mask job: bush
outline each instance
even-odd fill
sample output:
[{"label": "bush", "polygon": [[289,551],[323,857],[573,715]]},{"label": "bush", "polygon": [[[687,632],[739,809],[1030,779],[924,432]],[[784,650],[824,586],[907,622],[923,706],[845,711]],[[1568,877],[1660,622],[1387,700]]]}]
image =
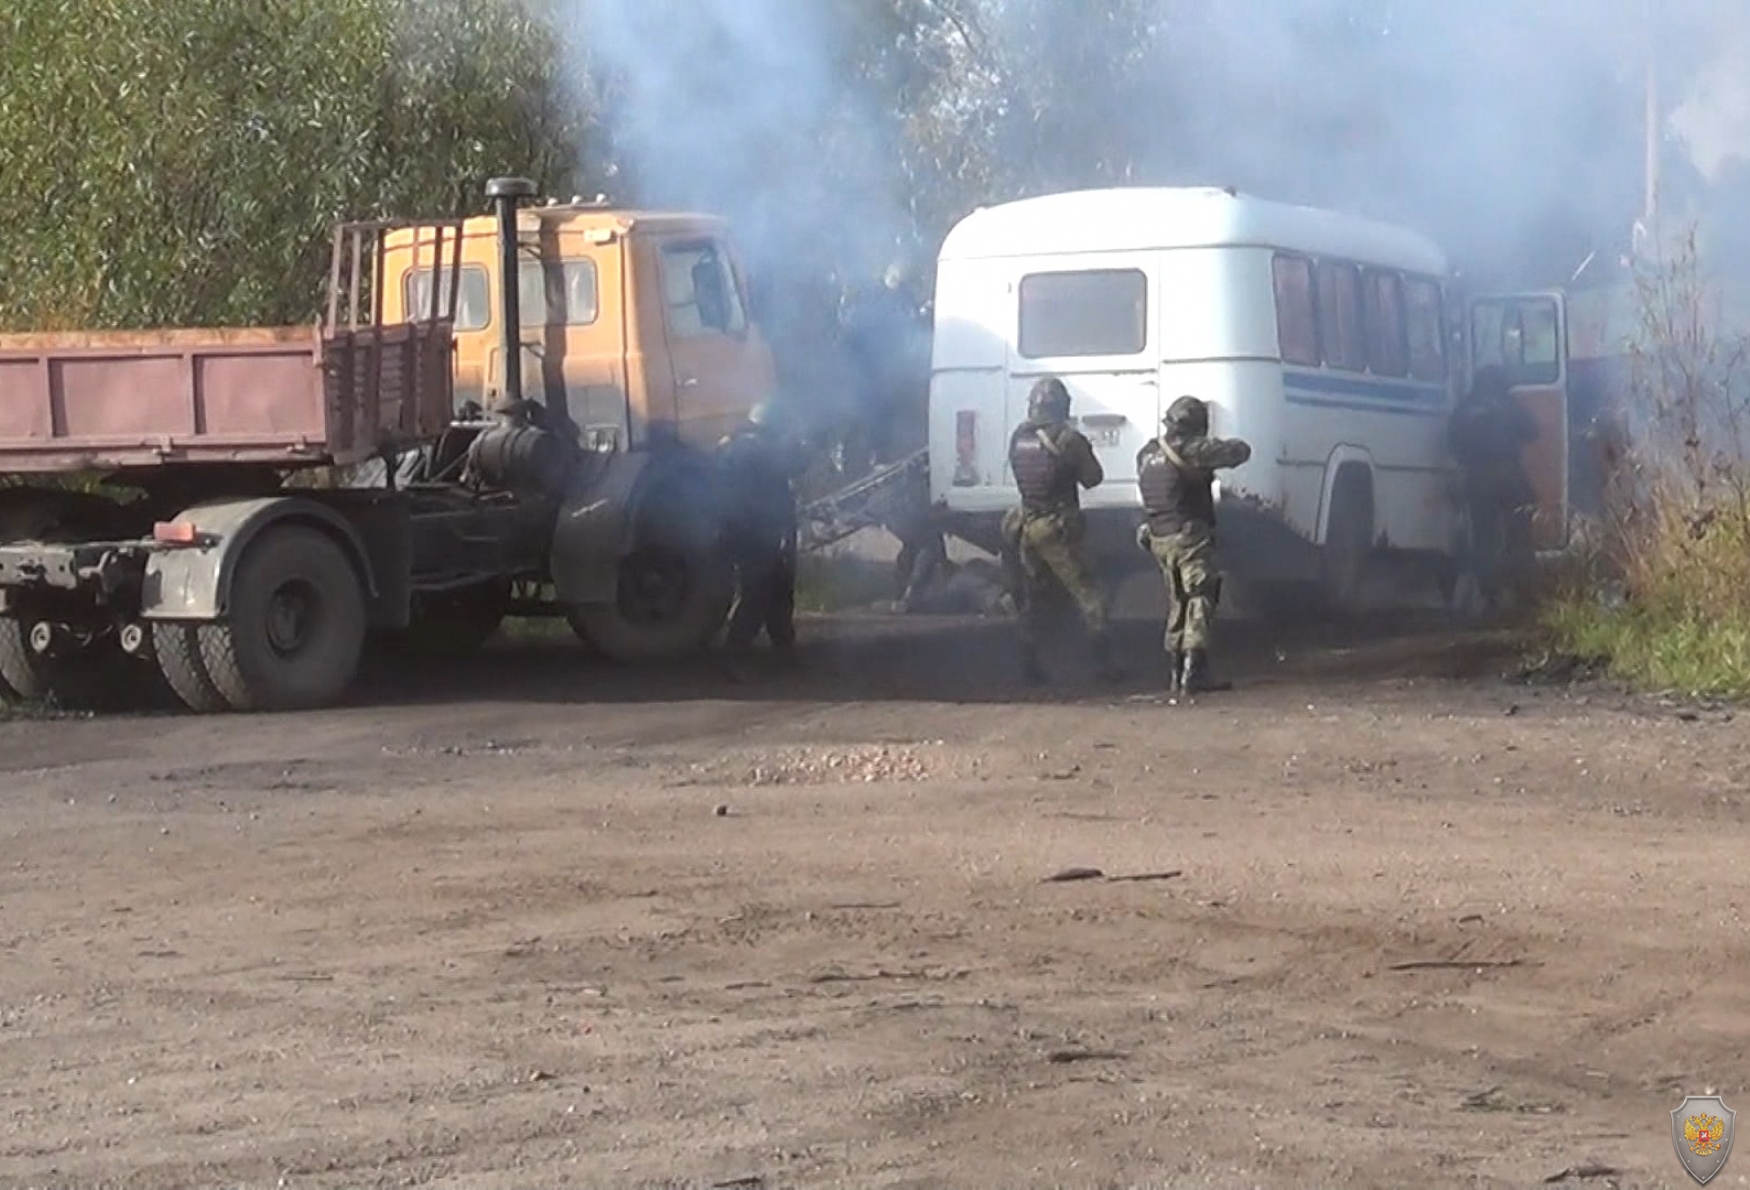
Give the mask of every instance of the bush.
[{"label": "bush", "polygon": [[283,0],[269,5],[207,0],[7,0],[0,16],[0,204],[9,214],[0,236],[0,331],[307,322],[321,307],[333,223],[347,218],[440,216],[480,210],[484,179],[497,172],[525,173],[553,187],[570,182],[587,118],[564,94],[563,68],[553,31],[516,0]]},{"label": "bush", "polygon": [[1745,434],[1750,427],[1750,340],[1728,328],[1718,294],[1703,274],[1692,234],[1665,260],[1636,279],[1637,331],[1629,350],[1633,376],[1618,412],[1621,447],[1606,495],[1606,514],[1595,552],[1571,569],[1544,606],[1543,621],[1558,646],[1581,657],[1607,659],[1613,673],[1640,684],[1700,694],[1750,695],[1750,462]]}]

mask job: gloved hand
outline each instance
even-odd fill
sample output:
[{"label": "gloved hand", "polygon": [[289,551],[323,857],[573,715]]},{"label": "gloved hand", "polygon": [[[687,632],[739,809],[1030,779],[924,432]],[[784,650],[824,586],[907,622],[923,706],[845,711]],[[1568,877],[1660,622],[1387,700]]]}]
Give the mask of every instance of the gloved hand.
[{"label": "gloved hand", "polygon": [[1135,540],[1138,548],[1145,552],[1151,552],[1151,535],[1147,524],[1143,523],[1138,526],[1136,531]]}]

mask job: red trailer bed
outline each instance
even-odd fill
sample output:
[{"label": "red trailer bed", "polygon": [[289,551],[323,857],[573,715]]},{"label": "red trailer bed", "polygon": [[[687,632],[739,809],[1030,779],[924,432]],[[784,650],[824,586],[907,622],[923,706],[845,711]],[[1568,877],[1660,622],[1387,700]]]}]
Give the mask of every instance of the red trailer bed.
[{"label": "red trailer bed", "polygon": [[330,330],[308,327],[0,334],[0,474],[111,471],[197,463],[251,463],[293,468],[356,463],[391,445],[408,445],[438,437],[452,419],[451,336],[447,321]]}]

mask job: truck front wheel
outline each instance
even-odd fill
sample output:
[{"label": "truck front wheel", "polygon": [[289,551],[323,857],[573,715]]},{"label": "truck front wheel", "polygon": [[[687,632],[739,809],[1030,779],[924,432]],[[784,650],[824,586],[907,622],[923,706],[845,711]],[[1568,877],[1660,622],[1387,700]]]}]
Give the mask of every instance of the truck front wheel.
[{"label": "truck front wheel", "polygon": [[634,664],[676,659],[696,654],[707,648],[724,623],[733,594],[733,572],[721,552],[701,541],[689,549],[674,545],[650,543],[621,559],[616,600],[613,604],[587,604],[570,608],[566,617],[578,639],[615,661]]},{"label": "truck front wheel", "polygon": [[366,631],[366,608],[360,580],[345,550],[321,531],[301,524],[273,527],[248,546],[234,575],[226,620],[198,626],[202,662],[213,683],[234,711],[274,711],[308,709],[331,704],[341,696],[359,669]]}]

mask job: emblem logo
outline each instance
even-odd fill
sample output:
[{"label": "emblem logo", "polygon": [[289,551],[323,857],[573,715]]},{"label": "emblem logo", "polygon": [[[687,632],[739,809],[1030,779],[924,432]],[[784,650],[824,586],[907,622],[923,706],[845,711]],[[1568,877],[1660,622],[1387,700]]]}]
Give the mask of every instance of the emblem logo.
[{"label": "emblem logo", "polygon": [[1727,1107],[1719,1096],[1688,1096],[1680,1106],[1672,1111],[1672,1137],[1677,1156],[1686,1171],[1700,1184],[1705,1185],[1722,1170],[1731,1152],[1734,1135],[1735,1111]]}]

